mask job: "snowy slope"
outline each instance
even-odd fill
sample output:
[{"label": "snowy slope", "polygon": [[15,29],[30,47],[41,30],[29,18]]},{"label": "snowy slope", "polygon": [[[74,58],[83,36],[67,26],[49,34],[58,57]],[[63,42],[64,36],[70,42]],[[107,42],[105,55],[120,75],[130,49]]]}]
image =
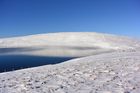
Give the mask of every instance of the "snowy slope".
[{"label": "snowy slope", "polygon": [[108,53],[81,58],[72,60],[59,64],[55,65],[51,65],[39,67],[32,68],[16,71],[11,72],[3,73],[0,74],[0,93],[140,93],[140,52],[132,52],[128,51],[130,52],[120,52]]},{"label": "snowy slope", "polygon": [[[14,53],[18,54],[22,54],[48,56],[84,56],[102,53],[107,52],[111,52],[115,50],[119,50],[134,49],[140,45],[136,40],[125,37],[122,37],[113,35],[105,34],[90,32],[63,32],[61,33],[56,33],[42,34],[34,35],[19,37],[10,38],[0,39],[0,54],[5,54],[10,53],[14,54]],[[13,51],[10,51],[11,50]]]}]

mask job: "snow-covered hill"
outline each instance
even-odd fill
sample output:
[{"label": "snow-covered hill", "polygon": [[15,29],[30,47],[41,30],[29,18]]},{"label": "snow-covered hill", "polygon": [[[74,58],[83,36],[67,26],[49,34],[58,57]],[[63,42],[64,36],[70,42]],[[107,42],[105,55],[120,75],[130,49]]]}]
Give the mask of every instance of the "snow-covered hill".
[{"label": "snow-covered hill", "polygon": [[111,52],[115,50],[119,50],[134,49],[140,45],[137,40],[131,39],[126,37],[122,37],[113,35],[105,34],[90,32],[65,32],[61,33],[56,33],[42,34],[34,35],[19,37],[10,38],[0,39],[0,54],[5,54],[9,53],[16,54],[37,55],[46,56],[85,56],[102,53],[107,52]]}]

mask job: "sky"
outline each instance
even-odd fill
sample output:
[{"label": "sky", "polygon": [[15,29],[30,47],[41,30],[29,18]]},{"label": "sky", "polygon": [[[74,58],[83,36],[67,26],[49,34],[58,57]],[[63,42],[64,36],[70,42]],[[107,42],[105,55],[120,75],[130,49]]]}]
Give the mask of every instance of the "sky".
[{"label": "sky", "polygon": [[95,32],[122,35],[134,37],[140,37],[140,1],[138,0],[0,0],[0,38],[5,37],[10,37],[27,35],[34,34],[46,33],[59,32]]}]

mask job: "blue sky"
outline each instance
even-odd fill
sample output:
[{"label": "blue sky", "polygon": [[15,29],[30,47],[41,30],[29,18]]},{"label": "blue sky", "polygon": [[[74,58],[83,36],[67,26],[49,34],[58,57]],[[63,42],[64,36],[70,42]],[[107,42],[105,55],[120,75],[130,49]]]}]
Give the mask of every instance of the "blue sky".
[{"label": "blue sky", "polygon": [[140,1],[138,0],[0,0],[0,37],[6,37],[17,36],[33,34],[44,33],[52,32],[81,31],[91,31],[114,34],[123,35],[134,37],[140,37]]}]

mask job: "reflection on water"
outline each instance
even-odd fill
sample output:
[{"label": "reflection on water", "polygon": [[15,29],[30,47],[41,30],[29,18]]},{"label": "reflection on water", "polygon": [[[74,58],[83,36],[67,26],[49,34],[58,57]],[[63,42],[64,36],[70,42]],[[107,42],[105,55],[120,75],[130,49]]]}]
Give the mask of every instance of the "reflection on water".
[{"label": "reflection on water", "polygon": [[[71,46],[35,46],[37,47],[33,46],[35,47],[20,47],[4,48],[0,48],[0,72],[7,71],[15,70],[23,68],[34,67],[44,65],[50,64],[54,64],[66,61],[71,59],[75,57],[79,57],[91,55],[95,55],[97,54],[111,52],[115,50],[110,49],[106,49],[99,47],[89,47]],[[33,55],[31,56],[26,56],[28,55]],[[47,56],[49,57],[46,57]]]},{"label": "reflection on water", "polygon": [[101,53],[99,52],[109,51],[104,49],[103,49],[99,47],[88,47],[72,46],[35,46],[31,47],[13,47],[9,48],[11,47],[7,48],[9,47],[5,48],[0,48],[0,55],[3,54],[1,55],[6,54],[18,54],[16,55],[20,54],[29,55],[46,56],[60,56],[64,57],[65,56],[70,57],[74,57],[87,56],[92,54]]},{"label": "reflection on water", "polygon": [[20,69],[24,68],[33,67],[45,65],[52,64],[60,63],[71,59],[74,57],[49,57],[35,56],[19,55],[0,55],[0,72],[9,71]]},{"label": "reflection on water", "polygon": [[43,49],[47,50],[54,49],[52,50],[57,50],[57,49],[61,50],[65,50],[66,48],[66,51],[73,50],[92,50],[99,49],[99,47],[86,47],[72,46],[40,46],[36,47],[22,47],[18,48],[20,47],[6,48],[0,48],[0,55],[1,53],[5,53],[18,52],[25,52],[29,51],[27,52],[32,51],[45,50]]}]

